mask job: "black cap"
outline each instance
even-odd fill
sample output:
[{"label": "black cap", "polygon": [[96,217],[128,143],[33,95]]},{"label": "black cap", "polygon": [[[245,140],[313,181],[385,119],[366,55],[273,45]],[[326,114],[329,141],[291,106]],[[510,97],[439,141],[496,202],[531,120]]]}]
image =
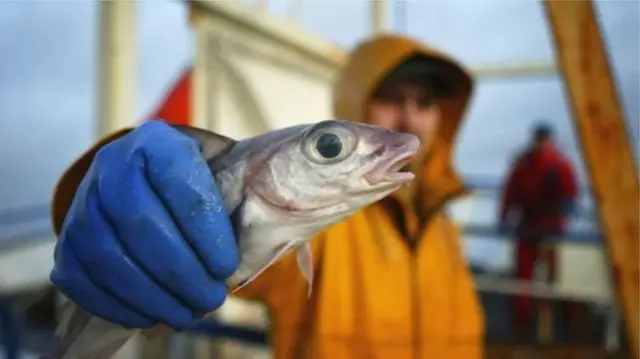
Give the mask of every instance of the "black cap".
[{"label": "black cap", "polygon": [[402,80],[409,80],[413,82],[420,81],[429,84],[434,90],[434,96],[439,97],[448,97],[453,95],[458,91],[457,86],[458,79],[456,75],[457,71],[450,63],[436,58],[430,58],[420,55],[414,55],[406,59],[392,70],[383,80],[379,85],[381,87],[387,83]]},{"label": "black cap", "polygon": [[541,120],[534,125],[533,132],[533,136],[535,140],[539,140],[551,137],[553,136],[553,128],[547,121]]}]

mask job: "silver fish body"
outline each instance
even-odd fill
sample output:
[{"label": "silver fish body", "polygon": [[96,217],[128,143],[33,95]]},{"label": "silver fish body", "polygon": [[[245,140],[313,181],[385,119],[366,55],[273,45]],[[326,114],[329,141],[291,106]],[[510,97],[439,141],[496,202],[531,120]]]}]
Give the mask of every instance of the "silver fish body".
[{"label": "silver fish body", "polygon": [[[309,296],[313,287],[313,269],[309,240],[321,230],[346,218],[361,208],[375,202],[391,193],[414,178],[413,174],[401,171],[419,149],[419,140],[411,134],[398,133],[370,125],[334,120],[288,127],[239,141],[203,130],[186,126],[173,126],[179,131],[195,139],[200,143],[203,156],[212,172],[232,218],[240,255],[239,267],[226,282],[231,293],[249,283],[292,249],[297,251],[297,259],[301,272],[309,284]],[[61,338],[60,343],[47,358],[58,359],[108,359],[136,332],[90,315],[70,301],[65,307],[57,333]],[[142,331],[146,335],[153,335],[154,329]]]}]

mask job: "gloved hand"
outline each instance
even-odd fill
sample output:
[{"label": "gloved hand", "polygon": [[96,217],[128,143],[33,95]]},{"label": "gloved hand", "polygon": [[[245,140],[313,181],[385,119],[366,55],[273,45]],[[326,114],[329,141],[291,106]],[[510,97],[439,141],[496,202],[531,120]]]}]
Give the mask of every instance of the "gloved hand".
[{"label": "gloved hand", "polygon": [[149,121],[122,137],[104,146],[97,154],[88,172],[81,183],[65,220],[55,252],[55,264],[50,277],[56,287],[90,313],[126,327],[147,328],[162,323],[178,329],[193,325],[200,315],[218,308],[224,301],[227,293],[224,280],[238,268],[238,256],[234,236],[226,208],[210,171],[200,152],[197,142],[160,121]]}]

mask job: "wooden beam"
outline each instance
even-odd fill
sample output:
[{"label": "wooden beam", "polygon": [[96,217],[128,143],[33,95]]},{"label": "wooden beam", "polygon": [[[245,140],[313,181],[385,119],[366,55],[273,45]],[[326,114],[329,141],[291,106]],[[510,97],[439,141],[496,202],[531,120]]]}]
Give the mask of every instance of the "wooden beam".
[{"label": "wooden beam", "polygon": [[371,30],[372,34],[377,35],[384,33],[388,31],[387,10],[387,0],[371,0],[370,3],[370,12]]},{"label": "wooden beam", "polygon": [[544,4],[555,40],[557,61],[564,77],[566,93],[571,100],[575,128],[579,135],[583,156],[587,166],[597,205],[600,225],[604,236],[619,306],[624,316],[630,351],[635,358],[639,358],[639,297],[638,293],[639,269],[639,183],[629,138],[614,80],[596,18],[592,1],[565,1],[545,0]]}]

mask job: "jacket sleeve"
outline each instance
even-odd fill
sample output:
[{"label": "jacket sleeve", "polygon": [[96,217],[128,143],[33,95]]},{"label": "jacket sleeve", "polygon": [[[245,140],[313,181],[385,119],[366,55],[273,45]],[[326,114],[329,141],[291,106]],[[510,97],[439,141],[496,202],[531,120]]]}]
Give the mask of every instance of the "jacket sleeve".
[{"label": "jacket sleeve", "polygon": [[578,194],[578,186],[575,172],[571,164],[568,160],[564,160],[560,163],[559,170],[559,188],[560,198],[559,199],[562,206],[563,212],[567,215],[571,214],[574,210],[576,205]]},{"label": "jacket sleeve", "polygon": [[560,168],[560,186],[563,199],[570,200],[572,201],[576,199],[578,194],[578,187],[575,172],[570,162],[566,161],[562,161]]}]

